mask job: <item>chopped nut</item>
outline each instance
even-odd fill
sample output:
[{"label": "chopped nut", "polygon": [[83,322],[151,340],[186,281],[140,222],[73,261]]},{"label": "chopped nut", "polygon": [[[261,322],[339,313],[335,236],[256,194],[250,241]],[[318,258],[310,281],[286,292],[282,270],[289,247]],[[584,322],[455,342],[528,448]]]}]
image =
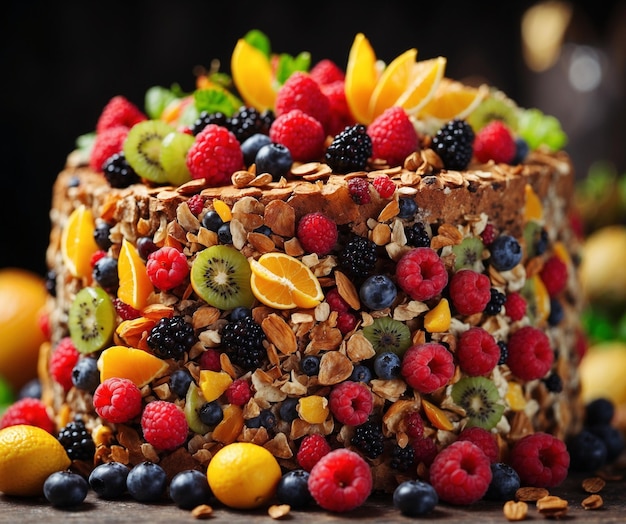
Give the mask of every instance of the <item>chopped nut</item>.
[{"label": "chopped nut", "polygon": [[503,509],[504,514],[508,521],[521,521],[526,519],[528,511],[528,506],[526,502],[520,501],[511,501],[513,500],[505,502]]},{"label": "chopped nut", "polygon": [[339,271],[335,271],[335,278],[339,294],[353,309],[358,310],[360,309],[360,300],[359,295],[353,283],[346,275]]},{"label": "chopped nut", "polygon": [[275,313],[269,315],[262,321],[261,326],[269,341],[273,343],[279,351],[280,351],[284,354],[291,354],[297,350],[297,341],[294,333],[285,320]]},{"label": "chopped nut", "polygon": [[604,488],[606,484],[605,480],[599,477],[591,477],[583,480],[582,484],[582,488],[588,493],[594,494],[600,492]]},{"label": "chopped nut", "polygon": [[319,383],[323,385],[331,385],[336,384],[345,380],[350,376],[353,370],[353,366],[350,360],[343,354],[338,351],[328,351],[322,355],[318,377]]},{"label": "chopped nut", "polygon": [[592,494],[583,500],[581,504],[584,509],[587,510],[600,509],[603,505],[603,500],[601,496],[597,494]]},{"label": "chopped nut", "polygon": [[544,516],[550,518],[559,518],[564,516],[567,514],[568,506],[568,501],[557,496],[547,495],[547,496],[540,498],[536,503],[538,511]]},{"label": "chopped nut", "polygon": [[518,501],[534,502],[549,495],[548,490],[544,488],[530,487],[520,487],[516,492],[515,496]]},{"label": "chopped nut", "polygon": [[268,508],[268,514],[271,518],[276,519],[283,517],[289,514],[291,507],[287,504],[283,504],[279,505],[273,505]]},{"label": "chopped nut", "polygon": [[213,513],[213,509],[211,506],[204,504],[197,506],[191,510],[191,514],[194,518],[199,519],[205,519],[210,517]]}]

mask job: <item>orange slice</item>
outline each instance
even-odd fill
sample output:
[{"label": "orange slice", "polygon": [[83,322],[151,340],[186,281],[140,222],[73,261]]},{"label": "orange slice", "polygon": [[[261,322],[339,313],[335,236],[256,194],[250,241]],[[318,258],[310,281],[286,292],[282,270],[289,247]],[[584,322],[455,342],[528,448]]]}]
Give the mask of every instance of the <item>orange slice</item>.
[{"label": "orange slice", "polygon": [[121,248],[118,260],[118,266],[119,286],[117,295],[120,300],[138,310],[142,310],[147,304],[149,295],[154,291],[152,284],[147,274],[146,267],[137,250],[131,243],[124,239]]},{"label": "orange slice", "polygon": [[252,273],[251,280],[251,285],[253,293],[257,299],[266,305],[278,309],[291,309],[297,307],[312,308],[318,305],[324,297],[319,281],[308,267],[297,259],[286,254],[273,252],[262,255],[258,261],[250,259]]},{"label": "orange slice", "polygon": [[62,232],[61,241],[61,254],[64,262],[74,277],[86,277],[92,274],[91,257],[99,248],[94,239],[95,222],[92,211],[84,205],[81,205],[73,211],[69,217],[66,225]]},{"label": "orange slice", "polygon": [[422,109],[419,114],[420,118],[432,117],[443,121],[447,121],[457,118],[462,119],[468,116],[480,103],[488,93],[488,88],[485,84],[477,88],[465,85],[460,82],[443,78],[439,84],[437,91],[431,99]]},{"label": "orange slice", "polygon": [[366,37],[362,33],[358,33],[355,37],[349,53],[348,63],[346,68],[345,85],[346,100],[350,110],[355,120],[363,124],[370,124],[369,106],[370,100],[378,81],[379,73],[376,64],[376,56],[374,51]]},{"label": "orange slice", "polygon": [[443,78],[447,62],[447,58],[442,57],[435,58],[418,62],[414,65],[412,73],[412,81],[395,103],[404,108],[409,115],[417,116],[422,109],[434,96]]},{"label": "orange slice", "polygon": [[219,398],[231,384],[233,380],[229,374],[223,371],[200,370],[199,386],[206,401],[211,402]]},{"label": "orange slice", "polygon": [[543,218],[543,207],[540,200],[538,196],[530,184],[525,185],[525,194],[526,202],[524,208],[524,220],[527,222],[533,220],[539,222],[541,222]]},{"label": "orange slice", "polygon": [[273,73],[270,60],[266,55],[243,39],[239,39],[233,51],[231,58],[231,71],[234,83],[239,93],[247,105],[252,106],[261,111],[274,108],[276,96]]},{"label": "orange slice", "polygon": [[439,408],[433,404],[429,402],[422,398],[422,406],[426,415],[429,420],[436,428],[447,431],[451,431],[453,429],[453,425],[445,413]]},{"label": "orange slice", "polygon": [[138,387],[140,388],[148,384],[154,379],[163,375],[169,368],[168,364],[163,360],[143,350],[124,346],[113,346],[104,350],[99,357],[97,365],[100,372],[100,378],[101,382],[113,377],[129,379]]},{"label": "orange slice", "polygon": [[223,444],[229,444],[235,441],[243,429],[244,425],[243,409],[237,405],[229,404],[223,407],[223,419],[215,428],[212,434],[214,440]]}]

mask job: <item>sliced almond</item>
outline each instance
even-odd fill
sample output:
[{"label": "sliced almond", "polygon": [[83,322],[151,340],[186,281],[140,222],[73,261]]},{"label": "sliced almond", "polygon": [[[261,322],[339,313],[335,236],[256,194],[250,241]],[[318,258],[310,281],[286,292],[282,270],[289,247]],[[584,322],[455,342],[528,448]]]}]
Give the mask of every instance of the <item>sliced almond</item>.
[{"label": "sliced almond", "polygon": [[338,351],[328,351],[321,356],[318,378],[320,385],[334,385],[347,379],[351,374],[353,370],[353,364],[345,355]]},{"label": "sliced almond", "polygon": [[284,354],[291,354],[297,350],[297,341],[294,333],[285,320],[277,314],[273,313],[264,318],[261,325],[264,332],[269,341],[274,344],[279,351]]}]

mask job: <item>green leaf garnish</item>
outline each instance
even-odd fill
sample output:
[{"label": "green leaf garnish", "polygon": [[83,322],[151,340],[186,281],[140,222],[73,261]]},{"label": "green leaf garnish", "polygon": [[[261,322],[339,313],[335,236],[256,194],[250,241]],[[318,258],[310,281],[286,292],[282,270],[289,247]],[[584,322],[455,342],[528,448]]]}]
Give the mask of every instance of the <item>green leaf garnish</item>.
[{"label": "green leaf garnish", "polygon": [[305,72],[309,70],[311,62],[311,55],[307,52],[301,52],[296,57],[286,54],[279,54],[278,65],[276,71],[276,79],[279,85],[284,84],[289,77],[296,71],[303,71]]},{"label": "green leaf garnish", "polygon": [[216,89],[198,89],[194,94],[195,107],[198,112],[205,111],[209,113],[221,112],[228,117],[232,116],[235,112],[243,103],[233,95],[222,90]]},{"label": "green leaf garnish", "polygon": [[249,30],[244,37],[244,40],[254,47],[261,51],[263,53],[270,59],[271,53],[271,47],[269,38],[261,31],[257,29]]}]

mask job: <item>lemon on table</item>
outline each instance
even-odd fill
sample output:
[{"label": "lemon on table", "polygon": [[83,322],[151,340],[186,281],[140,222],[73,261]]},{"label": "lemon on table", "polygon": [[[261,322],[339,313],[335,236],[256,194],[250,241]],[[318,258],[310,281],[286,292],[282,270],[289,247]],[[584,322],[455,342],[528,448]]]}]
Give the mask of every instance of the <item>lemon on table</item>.
[{"label": "lemon on table", "polygon": [[225,446],[214,455],[207,468],[207,477],[210,488],[217,499],[225,505],[235,509],[251,509],[260,507],[269,502],[275,494],[276,488],[281,477],[281,469],[275,457],[266,449],[259,445],[246,442],[236,442]]},{"label": "lemon on table", "polygon": [[27,425],[13,425],[0,430],[0,492],[14,496],[40,496],[43,492],[43,485],[49,474],[67,469],[72,464],[64,448],[54,436],[39,427]]}]

